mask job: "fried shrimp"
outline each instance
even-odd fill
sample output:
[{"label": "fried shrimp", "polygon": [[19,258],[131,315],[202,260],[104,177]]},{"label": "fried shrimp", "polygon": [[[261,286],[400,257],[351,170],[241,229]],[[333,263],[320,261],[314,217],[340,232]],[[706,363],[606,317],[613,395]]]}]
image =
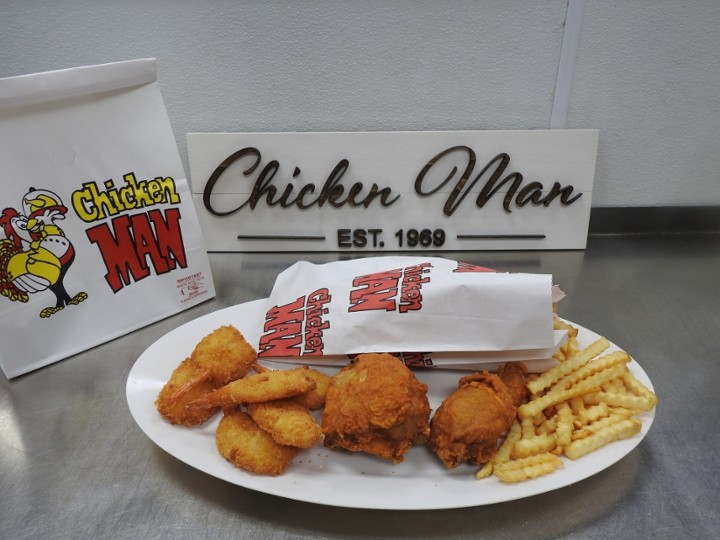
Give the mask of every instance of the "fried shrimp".
[{"label": "fried shrimp", "polygon": [[330,376],[317,370],[309,368],[306,373],[316,384],[315,388],[303,393],[292,397],[293,401],[311,410],[317,410],[324,406],[331,378]]},{"label": "fried shrimp", "polygon": [[187,406],[188,410],[211,407],[238,405],[248,403],[256,403],[287,398],[314,389],[317,385],[307,374],[307,365],[289,370],[281,370],[271,371],[250,375],[234,381],[191,402]]},{"label": "fried shrimp", "polygon": [[190,383],[195,383],[205,380],[209,380],[218,387],[226,384],[231,381],[245,376],[258,357],[253,347],[245,340],[243,335],[233,326],[227,325],[219,328],[203,338],[197,345],[190,356],[191,360],[197,368],[196,376]]},{"label": "fried shrimp", "polygon": [[248,404],[246,408],[248,413],[262,429],[270,433],[274,440],[280,444],[303,448],[308,448],[319,442],[322,438],[322,432],[320,426],[306,407],[289,400],[280,400],[261,403]]},{"label": "fried shrimp", "polygon": [[173,372],[156,399],[156,407],[160,414],[172,423],[190,426],[204,421],[212,415],[214,409],[202,413],[197,410],[188,410],[186,405],[211,391],[245,375],[256,361],[257,356],[254,349],[237,329],[229,325],[220,327],[202,339],[197,345],[189,357],[182,361]]},{"label": "fried shrimp", "polygon": [[[324,373],[308,367],[306,372],[307,376],[311,378],[316,384],[315,388],[292,397],[293,401],[311,410],[317,410],[324,406],[331,377]],[[265,373],[272,370],[257,363],[252,366],[253,370],[258,373]]]},{"label": "fried shrimp", "polygon": [[178,389],[194,377],[196,373],[196,368],[188,357],[178,365],[173,372],[169,380],[162,389],[156,400],[156,408],[167,421],[173,424],[188,426],[199,424],[207,420],[216,412],[215,408],[187,410],[186,405],[190,402],[215,389],[214,385],[209,381],[200,381],[192,385],[178,398],[173,397]]},{"label": "fried shrimp", "polygon": [[238,467],[254,473],[273,476],[281,474],[288,468],[297,452],[297,448],[277,443],[270,434],[259,427],[251,416],[237,408],[227,408],[216,430],[216,445],[219,452],[226,460]]}]

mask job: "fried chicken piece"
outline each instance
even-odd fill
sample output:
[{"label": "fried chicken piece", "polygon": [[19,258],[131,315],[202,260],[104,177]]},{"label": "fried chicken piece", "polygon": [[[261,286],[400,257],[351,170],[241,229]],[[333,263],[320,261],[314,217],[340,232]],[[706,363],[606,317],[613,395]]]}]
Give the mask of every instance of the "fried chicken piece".
[{"label": "fried chicken piece", "polygon": [[498,375],[509,391],[513,399],[514,405],[517,407],[526,402],[530,395],[530,392],[527,386],[528,381],[527,376],[528,371],[526,365],[521,362],[508,362],[499,368]]},{"label": "fried chicken piece", "polygon": [[246,410],[260,428],[270,433],[274,440],[280,444],[303,448],[308,448],[319,442],[322,438],[322,432],[320,426],[307,408],[290,400],[279,400],[261,403],[247,404]]},{"label": "fried chicken piece", "polygon": [[220,327],[203,338],[196,346],[190,356],[180,363],[161,390],[155,404],[159,413],[171,423],[191,426],[205,421],[215,412],[215,408],[206,411],[188,410],[186,405],[215,389],[245,375],[256,360],[257,355],[254,349],[237,329],[230,325]]},{"label": "fried chicken piece", "polygon": [[251,416],[237,408],[227,408],[216,430],[216,445],[219,452],[224,458],[234,465],[245,470],[258,474],[275,476],[283,473],[290,465],[298,450],[297,448],[280,444],[275,441],[271,435],[259,427]]},{"label": "fried chicken piece", "polygon": [[483,464],[491,460],[497,450],[499,438],[505,433],[516,417],[516,410],[511,393],[498,376],[488,372],[482,372],[464,377],[460,380],[458,389],[445,399],[432,418],[428,446],[443,462],[447,468],[454,468],[464,462]]},{"label": "fried chicken piece", "polygon": [[412,445],[425,443],[429,434],[429,422],[430,410],[427,394],[427,386],[418,381],[412,371],[394,356],[387,354],[361,354],[331,378],[322,419],[322,430],[325,437],[324,445],[329,448],[368,453],[397,463],[402,461],[406,452]]},{"label": "fried chicken piece", "polygon": [[190,410],[201,408],[236,405],[250,403],[255,403],[283,399],[312,390],[316,387],[316,383],[307,375],[308,367],[302,366],[288,370],[272,370],[256,374],[249,375],[243,378],[236,380],[189,403],[187,407]]}]

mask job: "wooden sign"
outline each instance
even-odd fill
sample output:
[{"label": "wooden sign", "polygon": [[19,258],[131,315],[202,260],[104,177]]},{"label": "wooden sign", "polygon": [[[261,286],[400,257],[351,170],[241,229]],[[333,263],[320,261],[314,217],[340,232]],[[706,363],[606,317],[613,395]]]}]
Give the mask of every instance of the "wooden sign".
[{"label": "wooden sign", "polygon": [[341,251],[356,252],[570,249],[585,249],[598,143],[598,130],[535,130],[521,131],[289,133],[190,133],[187,137],[193,197],[209,251]]}]

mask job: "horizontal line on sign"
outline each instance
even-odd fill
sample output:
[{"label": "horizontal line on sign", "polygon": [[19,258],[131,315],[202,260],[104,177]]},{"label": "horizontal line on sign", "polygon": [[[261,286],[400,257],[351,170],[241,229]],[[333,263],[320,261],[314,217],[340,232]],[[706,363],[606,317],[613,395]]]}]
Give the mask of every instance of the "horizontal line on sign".
[{"label": "horizontal line on sign", "polygon": [[536,239],[545,239],[547,235],[541,234],[459,234],[455,237],[459,240],[482,240],[491,239],[489,240],[498,239],[520,239],[524,240],[527,239],[531,240]]},{"label": "horizontal line on sign", "polygon": [[300,235],[238,235],[238,240],[270,240],[293,241],[297,240],[302,241],[308,240],[313,241],[323,241],[327,238],[324,236]]}]

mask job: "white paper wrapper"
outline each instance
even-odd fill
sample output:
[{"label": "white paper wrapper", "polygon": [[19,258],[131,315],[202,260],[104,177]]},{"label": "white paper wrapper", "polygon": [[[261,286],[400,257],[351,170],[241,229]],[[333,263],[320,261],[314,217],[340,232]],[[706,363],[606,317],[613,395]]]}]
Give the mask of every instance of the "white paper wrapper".
[{"label": "white paper wrapper", "polygon": [[273,288],[258,349],[260,358],[298,359],[307,362],[314,358],[327,362],[336,356],[346,363],[348,355],[366,352],[381,352],[423,354],[432,359],[431,365],[478,365],[517,360],[544,360],[551,356],[565,335],[553,330],[552,310],[553,296],[552,276],[546,274],[502,273],[444,258],[399,256],[368,258],[317,265],[301,261],[279,275]]}]

